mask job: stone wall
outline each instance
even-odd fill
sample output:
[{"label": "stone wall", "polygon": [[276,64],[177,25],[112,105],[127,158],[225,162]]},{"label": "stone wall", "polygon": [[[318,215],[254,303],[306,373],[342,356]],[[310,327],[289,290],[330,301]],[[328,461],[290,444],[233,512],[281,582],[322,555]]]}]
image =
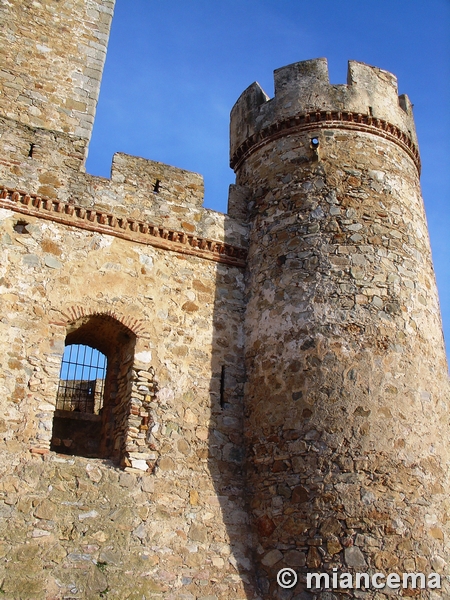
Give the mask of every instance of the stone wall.
[{"label": "stone wall", "polygon": [[0,114],[10,120],[37,128],[70,134],[86,140],[90,139],[95,113],[115,0],[62,0],[55,2],[24,0],[14,9],[9,1],[1,0],[0,5],[0,19],[4,29],[4,42],[2,46],[0,76]]},{"label": "stone wall", "polygon": [[[243,476],[242,426],[243,364],[243,276],[247,231],[242,221],[203,208],[203,179],[199,175],[152,161],[120,154],[114,157],[110,179],[89,176],[83,166],[95,110],[113,5],[109,0],[74,2],[24,2],[19,11],[5,1],[0,4],[8,37],[4,50],[0,112],[0,213],[2,318],[0,326],[1,377],[0,381],[1,433],[0,526],[2,530],[0,588],[6,598],[25,600],[84,598],[242,598],[253,595]],[[99,459],[70,456],[71,424],[65,422],[66,446],[60,448],[52,439],[60,366],[65,343],[89,343],[109,357],[101,422],[80,431],[82,453],[104,457]]]},{"label": "stone wall", "polygon": [[[230,189],[228,216],[203,208],[202,176],[140,157],[115,154],[109,180],[83,173],[113,8],[112,0],[27,1],[16,4],[0,0],[0,9],[6,32],[0,82],[0,291],[2,300],[0,322],[0,593],[7,600],[129,599],[205,600],[312,599],[304,584],[307,570],[435,571],[444,575],[448,552],[448,381],[439,310],[419,183],[420,162],[409,98],[397,95],[396,78],[388,72],[350,61],[347,85],[329,85],[325,59],[294,64],[275,72],[275,97],[270,100],[256,83],[240,97],[231,114],[231,158],[238,180]],[[57,392],[65,344],[89,344],[107,356],[104,404],[96,423],[84,429],[64,421],[62,445],[57,443]],[[285,565],[301,574],[297,588],[285,591],[276,586],[276,572]],[[448,597],[448,581],[441,592],[420,592],[426,600]],[[354,592],[353,598],[386,598],[384,592]]]},{"label": "stone wall", "polygon": [[[241,268],[153,247],[1,208],[1,238],[4,250],[1,272],[2,298],[1,346],[3,370],[1,384],[2,474],[1,478],[3,538],[2,586],[7,598],[102,598],[201,598],[245,598],[242,574],[250,570],[242,473],[243,313],[243,274]],[[60,365],[66,339],[76,341],[77,324],[93,316],[114,321],[134,332],[136,341],[130,364],[123,357],[117,385],[129,395],[124,464],[61,455],[47,450],[51,436]]]}]

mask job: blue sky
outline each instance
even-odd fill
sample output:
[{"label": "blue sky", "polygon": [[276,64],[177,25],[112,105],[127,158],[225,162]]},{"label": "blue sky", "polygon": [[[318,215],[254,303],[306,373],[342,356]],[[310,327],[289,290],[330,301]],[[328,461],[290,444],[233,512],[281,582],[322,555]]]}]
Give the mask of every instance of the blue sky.
[{"label": "blue sky", "polygon": [[107,358],[101,352],[89,346],[77,344],[71,344],[66,346],[62,361],[60,375],[60,379],[67,380],[78,380],[91,381],[98,378],[103,379],[105,378]]},{"label": "blue sky", "polygon": [[273,94],[273,70],[293,62],[327,56],[331,83],[346,83],[347,60],[354,59],[391,71],[399,78],[399,93],[407,93],[413,103],[423,167],[421,178],[444,322],[447,347],[450,351],[450,212],[448,208],[450,190],[450,0],[324,0],[317,2],[296,0],[117,0],[96,120],[87,166],[89,173],[108,177],[113,153],[121,151],[201,173],[205,180],[205,206],[226,212],[228,185],[234,182],[234,174],[228,166],[228,138],[229,112],[242,91],[256,80],[269,95]]}]

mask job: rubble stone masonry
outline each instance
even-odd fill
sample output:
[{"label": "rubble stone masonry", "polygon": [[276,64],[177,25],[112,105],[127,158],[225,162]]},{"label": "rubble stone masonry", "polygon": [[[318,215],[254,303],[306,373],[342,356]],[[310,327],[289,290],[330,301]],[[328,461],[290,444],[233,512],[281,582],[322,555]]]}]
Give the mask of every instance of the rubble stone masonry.
[{"label": "rubble stone masonry", "polygon": [[[394,75],[351,61],[347,85],[330,86],[324,58],[276,70],[274,100],[253,83],[237,102],[231,114],[231,162],[238,178],[230,190],[228,215],[203,208],[203,177],[157,162],[121,154],[114,155],[110,179],[90,176],[84,170],[114,5],[113,0],[0,1],[0,16],[4,30],[0,71],[0,365],[0,596],[8,600],[155,600],[214,600],[388,598],[387,590],[312,593],[305,588],[307,571],[436,572],[443,576],[442,590],[407,590],[405,594],[431,600],[448,598],[447,565],[449,559],[448,380],[439,309],[419,180],[420,161],[409,99],[398,95]],[[90,415],[55,409],[64,347],[73,343],[90,345],[108,357],[102,410]],[[276,572],[285,565],[296,570],[300,581],[291,591],[277,587]]]},{"label": "rubble stone masonry", "polygon": [[[331,573],[332,569],[369,572],[443,571],[448,557],[448,379],[438,302],[419,181],[419,164],[410,103],[405,96],[398,99],[396,80],[390,73],[350,61],[348,85],[330,86],[324,58],[290,65],[275,72],[275,98],[269,101],[256,83],[243,93],[231,113],[231,156],[237,172],[237,183],[249,189],[250,246],[247,267],[245,428],[250,509],[259,542],[256,565],[260,588],[267,597],[276,597],[276,573],[282,566]],[[421,598],[446,597],[449,593],[446,580],[442,592],[421,591]],[[384,597],[379,594],[352,597]]]}]

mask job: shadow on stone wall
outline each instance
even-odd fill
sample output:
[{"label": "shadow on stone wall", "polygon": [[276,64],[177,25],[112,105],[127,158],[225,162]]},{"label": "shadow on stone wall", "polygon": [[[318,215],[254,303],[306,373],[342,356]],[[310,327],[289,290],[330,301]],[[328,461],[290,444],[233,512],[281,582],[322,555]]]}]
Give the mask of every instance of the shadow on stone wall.
[{"label": "shadow on stone wall", "polygon": [[[215,489],[223,520],[223,533],[214,531],[213,536],[222,537],[229,544],[231,551],[228,561],[235,567],[236,573],[227,577],[224,582],[228,588],[223,597],[237,599],[253,599],[259,597],[255,583],[253,556],[254,550],[247,503],[245,468],[244,395],[245,378],[243,329],[244,325],[244,285],[245,269],[217,264],[211,365],[212,375],[210,390],[211,400],[211,418],[209,430],[209,449],[208,466]],[[235,244],[232,232],[234,220],[225,216],[225,231],[232,233],[225,236],[225,243]]]}]

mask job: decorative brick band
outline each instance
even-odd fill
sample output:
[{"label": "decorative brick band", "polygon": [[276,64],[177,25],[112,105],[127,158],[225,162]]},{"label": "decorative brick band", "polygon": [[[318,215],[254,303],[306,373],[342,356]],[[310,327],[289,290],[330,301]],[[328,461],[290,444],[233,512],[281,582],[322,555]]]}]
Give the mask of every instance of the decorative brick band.
[{"label": "decorative brick band", "polygon": [[288,134],[321,129],[338,129],[355,130],[373,134],[389,140],[401,147],[412,158],[420,176],[421,164],[418,148],[414,143],[411,138],[396,126],[386,121],[367,115],[345,112],[317,111],[279,121],[247,138],[237,149],[230,161],[230,166],[236,171],[247,157],[257,149],[273,140]]},{"label": "decorative brick band", "polygon": [[65,225],[109,235],[162,249],[239,267],[245,267],[247,253],[245,249],[222,242],[204,238],[126,217],[118,217],[113,214],[99,211],[94,208],[87,208],[68,202],[47,198],[8,188],[2,188],[0,192],[0,207],[27,215],[54,221]]}]

